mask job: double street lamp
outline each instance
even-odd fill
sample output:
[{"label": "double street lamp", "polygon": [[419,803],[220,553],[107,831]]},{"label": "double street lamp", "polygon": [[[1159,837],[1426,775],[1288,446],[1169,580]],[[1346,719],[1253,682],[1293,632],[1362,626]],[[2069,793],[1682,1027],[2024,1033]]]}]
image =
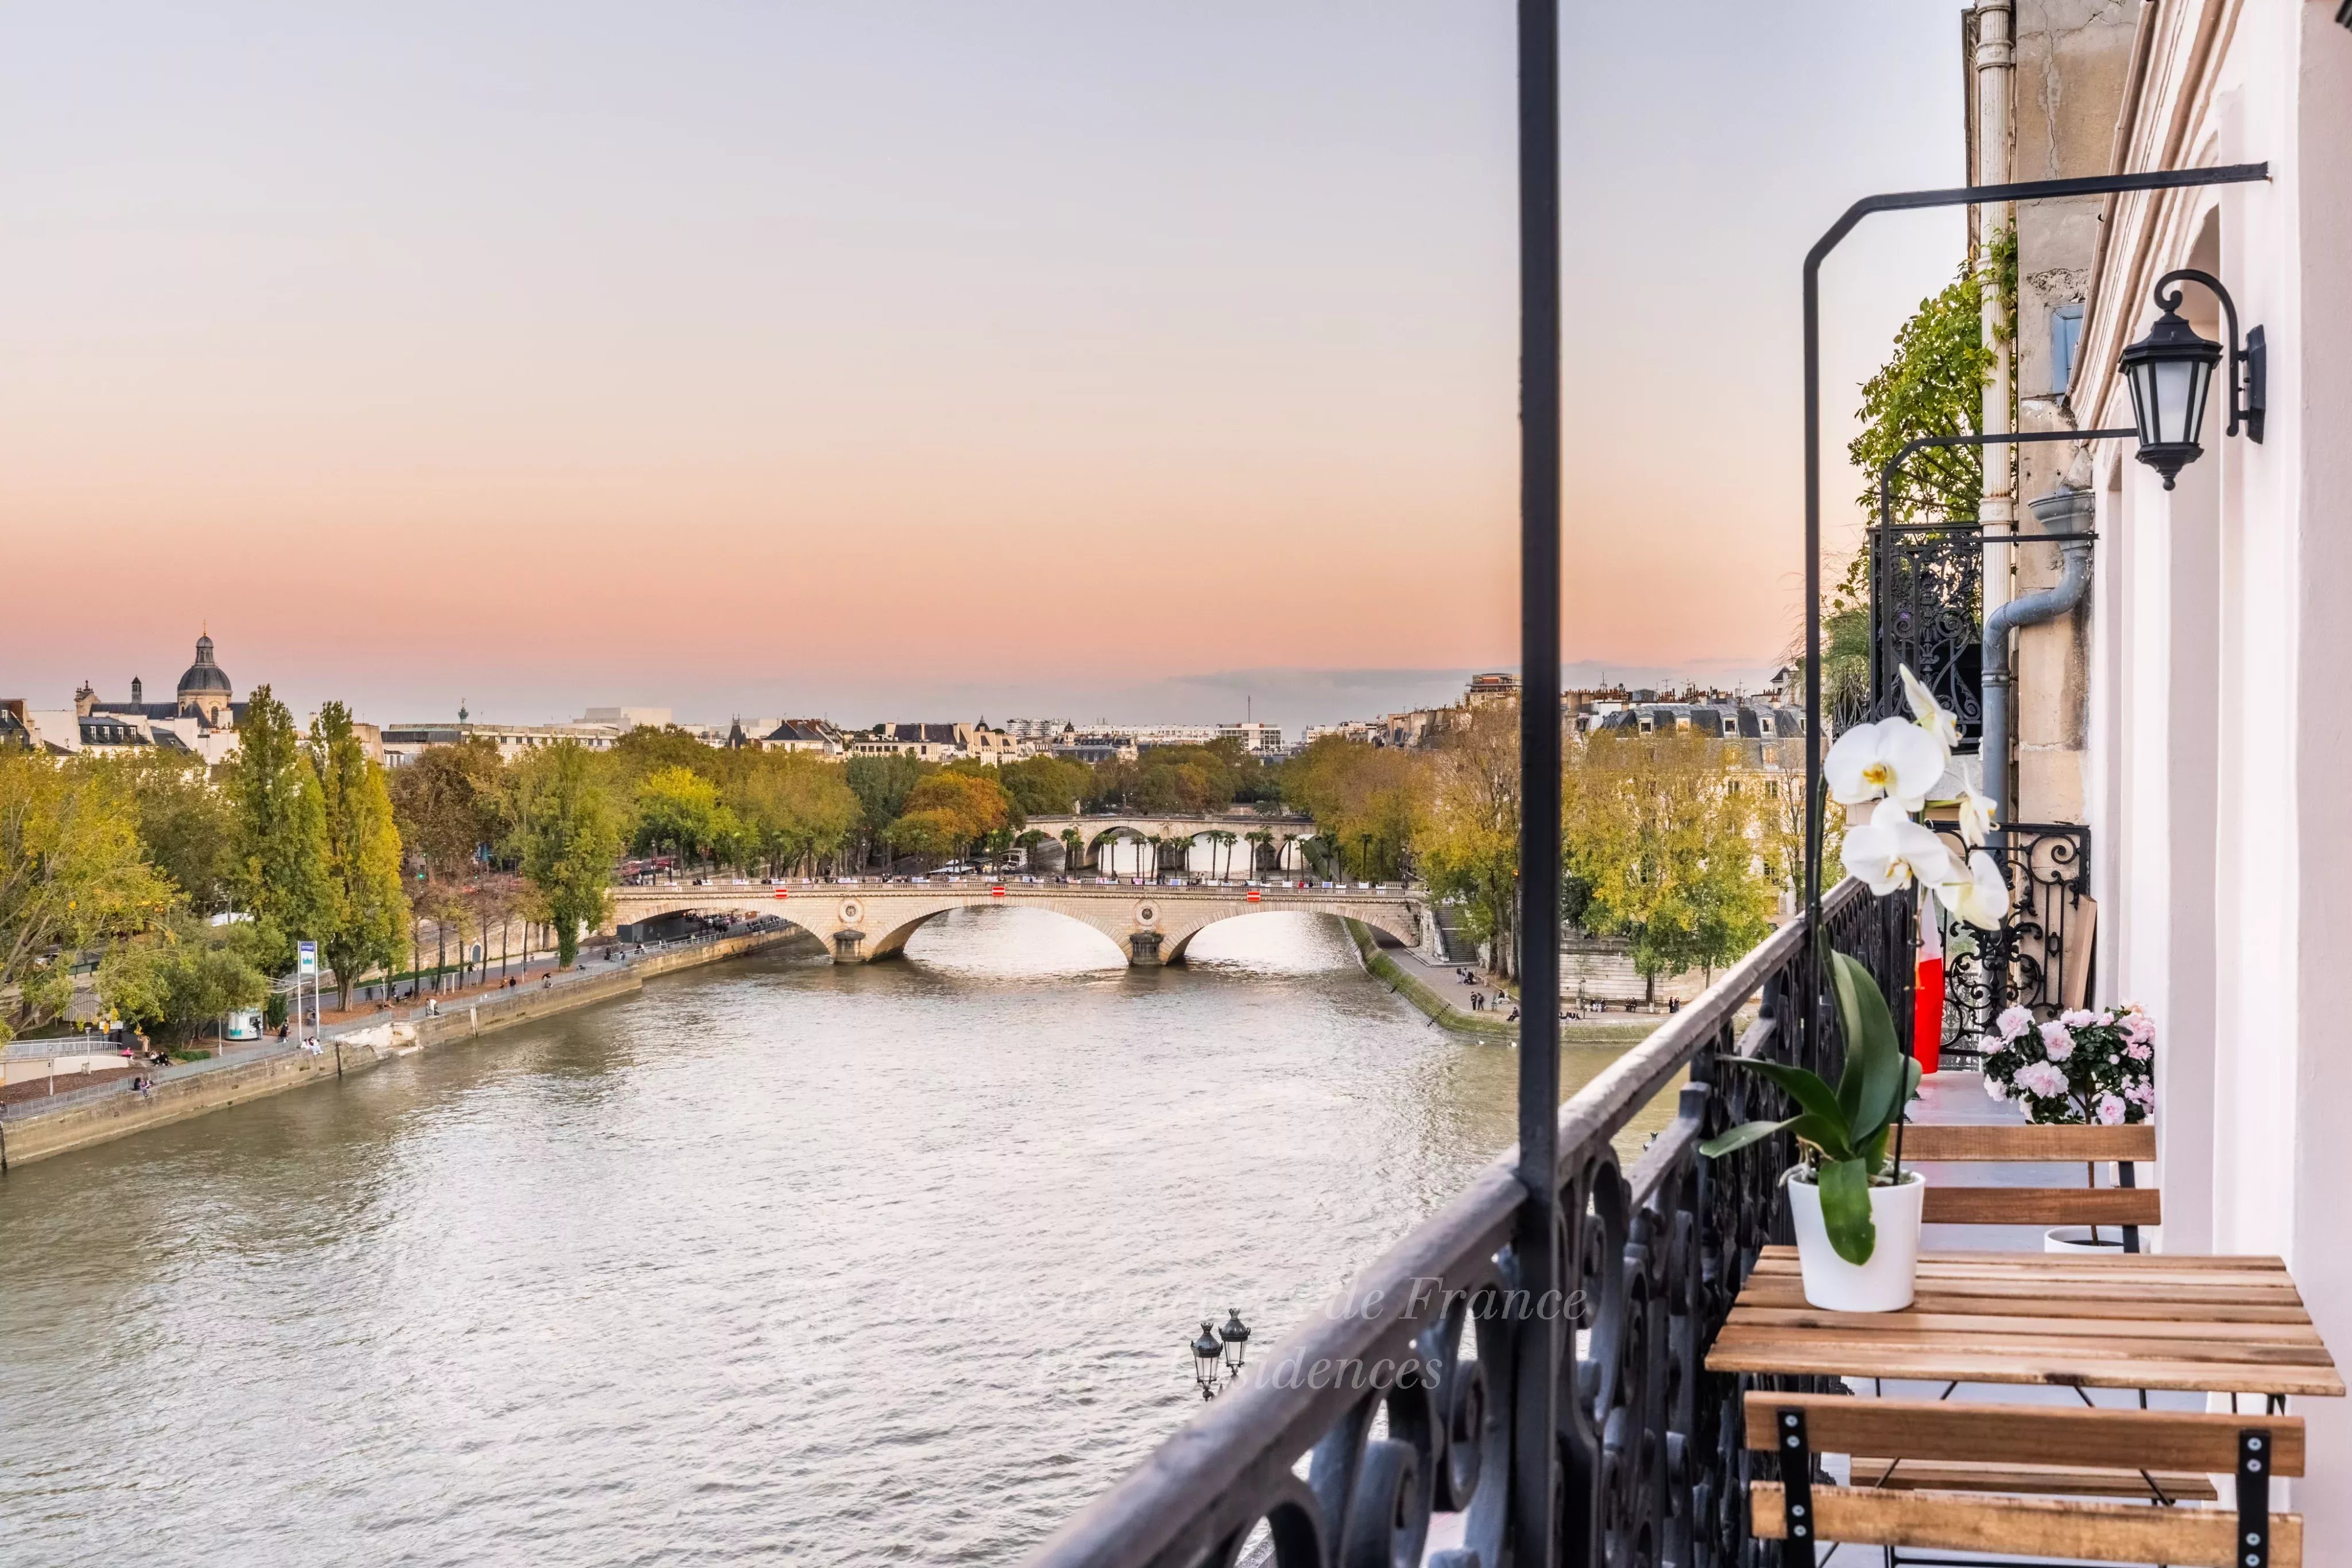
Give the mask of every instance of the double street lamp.
[{"label": "double street lamp", "polygon": [[1194,1380],[1203,1400],[1211,1399],[1240,1374],[1252,1332],[1234,1309],[1229,1309],[1228,1319],[1221,1328],[1207,1321],[1202,1322],[1200,1335],[1191,1343]]}]

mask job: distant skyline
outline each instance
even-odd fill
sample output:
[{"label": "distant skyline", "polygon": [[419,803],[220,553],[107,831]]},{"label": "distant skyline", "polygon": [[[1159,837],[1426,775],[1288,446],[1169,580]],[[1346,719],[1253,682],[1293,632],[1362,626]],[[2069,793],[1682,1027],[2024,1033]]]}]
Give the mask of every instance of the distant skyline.
[{"label": "distant skyline", "polygon": [[[77,683],[166,689],[206,622],[241,692],[267,679],[299,711],[338,696],[369,717],[571,717],[591,704],[657,704],[698,719],[756,713],[1210,721],[1242,710],[1296,727],[1428,701],[1469,672],[1517,664],[1511,7],[1454,5],[1209,3],[1150,14],[1073,4],[908,2],[893,7],[467,4],[338,8],[23,5],[0,13],[0,504],[14,595],[0,632],[0,695],[62,706]],[[1799,612],[1796,267],[1811,238],[1857,193],[1960,178],[1958,29],[1941,0],[1803,0],[1785,7],[1572,8],[1567,20],[1568,659],[1577,668],[1751,682],[1779,663]],[[1832,504],[1853,493],[1843,418],[1905,313],[1958,265],[1961,225],[1949,214],[1885,220],[1850,241],[1825,281]]]}]

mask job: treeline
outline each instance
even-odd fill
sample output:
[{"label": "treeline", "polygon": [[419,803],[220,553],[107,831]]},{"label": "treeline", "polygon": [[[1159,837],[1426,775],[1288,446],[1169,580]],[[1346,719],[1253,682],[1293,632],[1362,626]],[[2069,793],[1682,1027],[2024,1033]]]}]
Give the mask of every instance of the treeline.
[{"label": "treeline", "polygon": [[[1791,885],[1802,841],[1798,795],[1748,767],[1741,747],[1701,736],[1599,733],[1572,745],[1563,772],[1562,851],[1567,875],[1562,915],[1571,931],[1627,940],[1645,977],[1722,966],[1742,955],[1768,933],[1782,891]],[[1304,846],[1319,873],[1364,878],[1415,877],[1457,906],[1470,937],[1486,946],[1498,972],[1517,973],[1517,858],[1521,822],[1516,712],[1491,708],[1426,751],[1381,749],[1333,737],[1318,741],[1286,763],[1282,774],[1285,800],[1315,817],[1319,835]]]}]

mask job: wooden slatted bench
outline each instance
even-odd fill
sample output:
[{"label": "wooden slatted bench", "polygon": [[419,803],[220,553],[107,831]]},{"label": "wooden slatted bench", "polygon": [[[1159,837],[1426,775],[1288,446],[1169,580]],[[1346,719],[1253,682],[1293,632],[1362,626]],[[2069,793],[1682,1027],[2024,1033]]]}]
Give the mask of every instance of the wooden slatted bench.
[{"label": "wooden slatted bench", "polygon": [[2115,1186],[2011,1186],[1930,1184],[1924,1195],[1923,1219],[1927,1224],[2118,1227],[2123,1229],[2126,1252],[2139,1251],[2139,1228],[2162,1223],[2159,1189],[2136,1186],[2134,1165],[2156,1160],[2155,1126],[2144,1123],[2123,1125],[1908,1124],[1903,1129],[1901,1153],[1906,1164],[2082,1164],[2095,1176],[2097,1164],[2116,1163],[2120,1184]]},{"label": "wooden slatted bench", "polygon": [[[1783,1481],[1750,1484],[1750,1534],[1785,1542],[1785,1568],[1810,1568],[1819,1542],[2063,1559],[2166,1563],[2186,1568],[2300,1568],[2302,1518],[2269,1509],[2269,1477],[2304,1474],[2305,1433],[2298,1417],[1871,1399],[1751,1391],[1743,1397],[1746,1448],[1779,1456]],[[1895,1465],[1989,1464],[2089,1469],[2117,1475],[2230,1472],[2236,1481],[2231,1507],[2113,1502],[2034,1496],[1813,1484],[1812,1459],[1817,1453],[1892,1454]]]}]

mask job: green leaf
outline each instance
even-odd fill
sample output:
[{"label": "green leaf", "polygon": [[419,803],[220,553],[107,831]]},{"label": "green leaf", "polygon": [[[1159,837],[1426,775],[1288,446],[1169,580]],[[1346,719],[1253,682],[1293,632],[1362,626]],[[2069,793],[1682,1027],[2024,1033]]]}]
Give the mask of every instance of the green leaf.
[{"label": "green leaf", "polygon": [[1857,1266],[1867,1262],[1874,1251],[1875,1237],[1870,1202],[1868,1178],[1861,1158],[1823,1163],[1818,1169],[1817,1183],[1826,1232],[1835,1252],[1843,1260]]},{"label": "green leaf", "polygon": [[1731,1129],[1722,1134],[1701,1145],[1699,1153],[1709,1159],[1717,1158],[1760,1141],[1791,1125],[1796,1117],[1789,1121],[1776,1122],[1755,1121]]},{"label": "green leaf", "polygon": [[1854,1157],[1855,1152],[1849,1141],[1843,1124],[1808,1112],[1789,1124],[1791,1132],[1799,1140],[1819,1150],[1824,1160],[1840,1160]]},{"label": "green leaf", "polygon": [[[1847,1060],[1839,1096],[1853,1142],[1861,1144],[1893,1119],[1899,1106],[1905,1059],[1885,999],[1864,966],[1845,954],[1832,952],[1832,975],[1844,1032]],[[1852,1085],[1851,1103],[1847,1097],[1847,1085]]]},{"label": "green leaf", "polygon": [[1783,1090],[1804,1111],[1843,1127],[1848,1123],[1835,1095],[1822,1079],[1810,1071],[1787,1064],[1755,1058],[1727,1056],[1722,1060],[1758,1073]]}]

